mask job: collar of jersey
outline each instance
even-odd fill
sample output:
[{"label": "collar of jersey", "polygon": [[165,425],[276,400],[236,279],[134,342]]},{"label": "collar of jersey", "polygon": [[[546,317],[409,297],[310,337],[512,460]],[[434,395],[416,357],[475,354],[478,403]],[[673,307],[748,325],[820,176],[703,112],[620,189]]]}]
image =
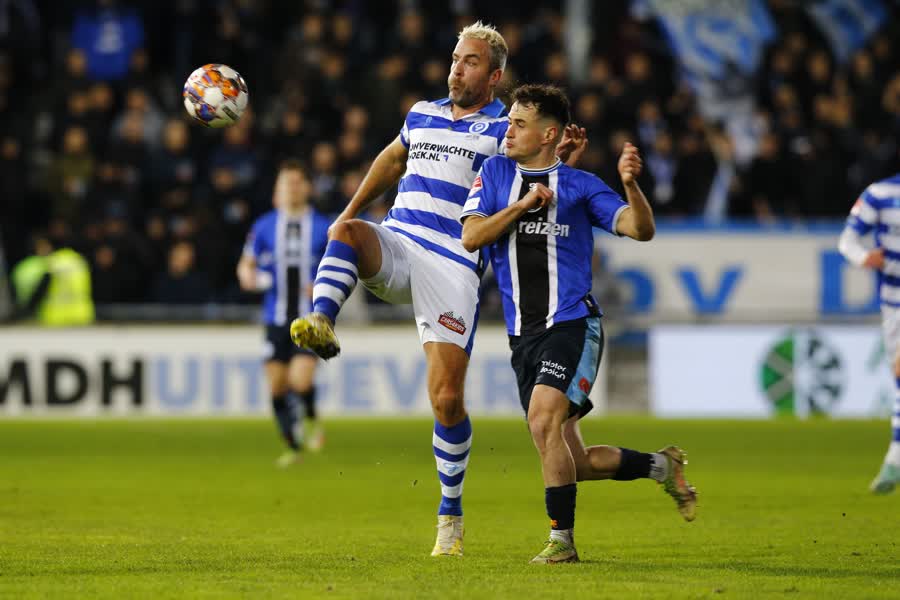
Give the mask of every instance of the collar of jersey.
[{"label": "collar of jersey", "polygon": [[530,169],[523,167],[517,163],[516,166],[519,172],[526,175],[540,175],[547,174],[557,169],[561,166],[562,162],[558,157],[556,161],[551,166],[540,169]]},{"label": "collar of jersey", "polygon": [[[498,118],[504,115],[506,111],[506,107],[499,99],[495,98],[492,102],[488,104],[478,111],[492,118]],[[435,104],[442,106],[446,106],[451,104],[449,97],[434,101]]]}]

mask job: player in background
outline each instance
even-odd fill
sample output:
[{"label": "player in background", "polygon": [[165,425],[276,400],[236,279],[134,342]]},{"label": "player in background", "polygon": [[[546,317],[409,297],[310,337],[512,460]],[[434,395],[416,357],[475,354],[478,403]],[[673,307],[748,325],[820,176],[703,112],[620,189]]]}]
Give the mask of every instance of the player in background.
[{"label": "player in background", "polygon": [[[855,266],[876,270],[878,274],[884,344],[887,355],[890,359],[895,382],[895,397],[891,419],[892,437],[880,471],[870,485],[870,490],[877,495],[891,493],[900,481],[900,232],[900,173],[890,178],[874,183],[865,189],[852,208],[840,237],[838,247],[843,256]],[[870,248],[864,245],[862,237],[874,233],[874,246]]]},{"label": "player in background", "polygon": [[[427,390],[435,418],[432,442],[441,488],[437,539],[431,555],[463,555],[462,491],[472,440],[472,427],[464,405],[463,386],[478,315],[478,293],[483,260],[479,252],[467,252],[460,243],[461,227],[458,220],[474,177],[486,158],[502,152],[502,141],[507,125],[505,106],[493,94],[501,79],[509,50],[503,38],[493,27],[478,22],[462,29],[454,49],[448,81],[449,98],[415,103],[408,114],[398,137],[378,155],[353,198],[328,231],[330,240],[315,281],[312,313],[292,323],[291,334],[296,344],[311,349],[327,360],[341,351],[333,327],[339,311],[359,280],[379,298],[391,303],[412,303],[427,364]],[[398,194],[392,208],[380,226],[356,218],[368,205],[399,181]],[[572,126],[557,150],[564,159],[577,156],[583,149],[584,131]]]},{"label": "player in background", "polygon": [[521,402],[526,412],[529,429],[541,459],[547,512],[551,522],[550,538],[532,563],[577,562],[578,558],[573,537],[577,481],[604,479],[630,480],[647,477],[662,483],[688,522],[695,517],[696,491],[684,479],[685,452],[672,445],[652,454],[610,446],[585,447],[577,421],[593,408],[588,397],[597,374],[603,346],[602,313],[590,293],[592,279],[593,227],[641,241],[651,240],[655,232],[654,214],[637,182],[642,166],[637,148],[627,143],[617,165],[627,195],[627,204],[597,176],[564,165],[553,152],[570,117],[569,100],[554,86],[526,85],[514,91],[505,142],[507,155],[487,159],[476,178],[461,216],[463,246],[471,252],[490,244],[490,256],[500,290]]},{"label": "player in background", "polygon": [[252,227],[237,268],[239,283],[243,290],[264,293],[263,312],[266,336],[264,359],[266,376],[272,398],[273,413],[282,436],[288,448],[278,459],[279,466],[286,467],[298,461],[303,445],[303,424],[298,415],[298,402],[303,404],[305,417],[310,423],[310,437],[307,447],[311,450],[319,450],[324,442],[324,434],[316,413],[316,388],[314,382],[317,359],[312,352],[295,347],[290,338],[290,324],[293,319],[309,310],[312,286],[318,264],[325,250],[329,220],[315,211],[309,204],[311,184],[300,162],[288,159],[279,166],[274,192],[275,209],[261,216]]}]

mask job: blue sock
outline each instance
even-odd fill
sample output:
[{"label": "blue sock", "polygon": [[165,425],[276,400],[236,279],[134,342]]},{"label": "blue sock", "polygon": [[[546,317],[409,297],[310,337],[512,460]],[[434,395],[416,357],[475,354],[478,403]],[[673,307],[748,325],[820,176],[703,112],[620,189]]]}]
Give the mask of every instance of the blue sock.
[{"label": "blue sock", "polygon": [[349,245],[337,240],[331,240],[328,244],[324,255],[319,265],[313,289],[313,311],[323,313],[334,323],[343,304],[350,295],[356,285],[358,277],[358,257],[354,249]]},{"label": "blue sock", "polygon": [[435,456],[442,493],[442,497],[438,512],[439,515],[449,515],[462,516],[462,499],[463,483],[471,445],[472,429],[470,420],[467,415],[464,420],[458,424],[451,427],[445,427],[435,420],[433,439],[433,451]]}]

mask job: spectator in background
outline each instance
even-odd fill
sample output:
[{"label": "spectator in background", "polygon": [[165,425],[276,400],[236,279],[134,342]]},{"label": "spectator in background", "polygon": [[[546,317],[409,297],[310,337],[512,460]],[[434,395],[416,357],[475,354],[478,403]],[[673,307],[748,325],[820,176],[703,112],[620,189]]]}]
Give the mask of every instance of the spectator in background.
[{"label": "spectator in background", "polygon": [[[143,191],[147,176],[150,153],[150,149],[146,139],[145,122],[140,113],[128,111],[123,118],[120,138],[113,137],[107,159],[119,169],[118,179],[130,198],[139,199]],[[132,203],[131,209],[143,209],[138,203]]]},{"label": "spectator in background", "polygon": [[654,179],[654,186],[651,191],[654,199],[654,210],[661,214],[669,214],[673,212],[669,207],[674,198],[674,180],[678,162],[674,152],[672,137],[668,131],[663,130],[656,135],[650,150],[647,154],[647,165]]},{"label": "spectator in background", "polygon": [[94,173],[95,161],[90,149],[87,133],[83,127],[73,126],[65,131],[60,154],[51,166],[49,181],[49,191],[52,199],[51,217],[76,223],[84,206]]},{"label": "spectator in background", "polygon": [[784,214],[784,204],[782,196],[785,189],[785,182],[789,180],[789,172],[782,158],[779,138],[775,133],[771,132],[764,135],[760,143],[758,155],[752,162],[744,180],[749,206],[735,206],[735,212],[739,215],[751,216],[763,223],[769,223],[779,214]]},{"label": "spectator in background", "polygon": [[4,257],[9,264],[13,264],[24,258],[27,244],[27,231],[24,226],[29,220],[27,202],[27,181],[23,174],[27,172],[22,138],[11,132],[0,136],[0,258]]},{"label": "spectator in background", "polygon": [[92,148],[100,156],[104,156],[107,150],[109,138],[109,124],[113,119],[116,107],[115,95],[111,86],[105,82],[94,82],[88,90],[88,103],[87,112],[84,119],[85,125],[89,133]]},{"label": "spectator in background", "polygon": [[156,151],[150,165],[150,190],[159,207],[168,212],[177,212],[185,209],[191,200],[193,188],[198,182],[198,167],[190,145],[190,132],[186,123],[179,119],[170,119],[165,124],[162,137],[162,148]]},{"label": "spectator in background", "polygon": [[128,297],[130,287],[136,283],[133,274],[134,270],[120,258],[119,254],[112,244],[103,242],[94,250],[92,258],[93,300],[98,305],[106,304],[121,303]]},{"label": "spectator in background", "polygon": [[197,270],[195,263],[195,247],[188,241],[178,241],[169,250],[167,270],[158,275],[154,283],[152,297],[154,301],[162,304],[183,305],[199,304],[207,302],[211,299],[211,288],[205,275]]},{"label": "spectator in background", "polygon": [[12,271],[11,278],[16,291],[17,311],[13,318],[26,318],[33,315],[41,325],[55,327],[88,325],[94,321],[94,306],[91,299],[91,274],[88,264],[80,254],[68,247],[56,247],[49,236],[38,234],[34,240],[34,254],[20,262]]},{"label": "spectator in background", "polygon": [[71,37],[72,46],[82,51],[86,59],[87,74],[93,79],[112,81],[123,79],[128,73],[133,53],[144,45],[144,30],[142,18],[136,11],[130,8],[121,8],[115,0],[97,0],[95,9],[77,12],[72,28]]},{"label": "spectator in background", "polygon": [[313,200],[316,210],[326,214],[337,214],[344,208],[338,187],[338,165],[339,156],[335,145],[329,142],[320,142],[313,146],[311,168],[311,178],[313,189]]},{"label": "spectator in background", "polygon": [[306,157],[308,153],[308,140],[312,137],[307,128],[307,120],[300,109],[292,107],[286,107],[281,114],[280,122],[268,144],[272,162],[279,162],[291,157]]},{"label": "spectator in background", "polygon": [[682,217],[702,214],[709,194],[709,190],[717,169],[715,160],[702,133],[688,132],[681,135],[678,141],[678,162],[673,181],[674,192],[672,202],[668,209],[668,214]]},{"label": "spectator in background", "polygon": [[160,136],[165,120],[161,111],[145,89],[140,87],[130,87],[126,92],[123,112],[117,117],[112,127],[112,134],[115,139],[125,137],[124,130],[129,117],[136,116],[141,119],[142,138],[147,146],[154,149],[159,146]]}]

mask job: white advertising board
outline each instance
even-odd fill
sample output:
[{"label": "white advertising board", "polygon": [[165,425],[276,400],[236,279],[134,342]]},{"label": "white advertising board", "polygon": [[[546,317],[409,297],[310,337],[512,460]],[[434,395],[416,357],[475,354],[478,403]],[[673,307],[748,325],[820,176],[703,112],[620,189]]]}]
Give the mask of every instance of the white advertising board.
[{"label": "white advertising board", "polygon": [[[0,418],[19,415],[86,416],[109,414],[181,415],[186,416],[268,414],[270,405],[262,368],[263,331],[261,327],[165,326],[105,327],[56,330],[29,328],[0,328]],[[342,356],[321,364],[317,377],[319,408],[326,415],[431,415],[426,386],[426,364],[413,323],[408,326],[341,328]],[[478,330],[465,388],[467,409],[475,415],[522,415],[505,329],[484,326]],[[605,407],[604,378],[600,377],[592,395],[598,414]]]},{"label": "white advertising board", "polygon": [[679,326],[654,326],[649,338],[649,380],[652,411],[661,417],[764,417],[778,415],[850,417],[890,416],[894,395],[893,379],[885,356],[879,326],[830,326],[808,327],[773,326]]}]

